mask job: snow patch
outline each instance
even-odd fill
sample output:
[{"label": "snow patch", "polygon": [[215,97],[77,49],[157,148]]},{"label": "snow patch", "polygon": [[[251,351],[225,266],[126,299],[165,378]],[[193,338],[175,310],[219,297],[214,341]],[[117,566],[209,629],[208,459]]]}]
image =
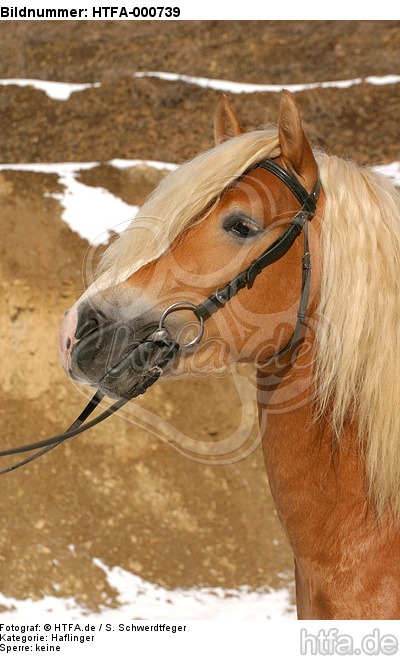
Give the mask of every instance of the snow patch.
[{"label": "snow patch", "polygon": [[[102,187],[92,187],[80,182],[77,178],[80,170],[86,170],[99,166],[99,162],[86,162],[82,163],[42,163],[20,164],[0,164],[0,170],[22,170],[49,174],[54,173],[58,175],[59,181],[65,188],[64,192],[48,194],[46,196],[58,200],[62,207],[62,218],[70,227],[74,231],[94,245],[108,242],[111,232],[121,233],[135,216],[138,210],[138,206],[129,205],[121,199]],[[153,166],[157,169],[173,169],[177,165],[158,161],[154,162],[147,160],[113,160],[107,163],[121,169],[136,166]]]},{"label": "snow patch", "polygon": [[[167,81],[178,81],[233,94],[267,92],[277,93],[285,89],[293,93],[321,88],[338,88],[342,89],[361,84],[362,82],[373,85],[384,85],[400,83],[400,76],[392,75],[359,77],[354,79],[291,84],[259,84],[243,83],[226,80],[157,71],[134,72],[133,76],[138,78],[147,77],[152,77]],[[77,93],[93,88],[100,88],[102,83],[70,83],[32,79],[0,79],[0,86],[15,85],[22,87],[28,86],[44,91],[51,99],[67,101],[73,93]]]},{"label": "snow patch", "polygon": [[225,589],[218,587],[212,588],[184,589],[169,590],[151,583],[119,567],[110,568],[103,564],[100,559],[95,558],[92,562],[106,574],[108,584],[116,590],[118,601],[124,613],[147,619],[158,619],[173,620],[179,617],[187,619],[295,619],[295,610],[290,599],[290,593],[288,589],[275,590],[268,588],[261,588],[253,591],[247,586],[242,586],[237,589]]},{"label": "snow patch", "polygon": [[400,161],[395,161],[389,164],[381,165],[377,165],[373,167],[375,171],[389,178],[393,184],[400,187]]},{"label": "snow patch", "polygon": [[67,101],[73,93],[80,92],[92,88],[97,88],[101,87],[101,83],[92,83],[78,84],[32,79],[8,79],[0,79],[0,86],[7,86],[11,85],[23,87],[31,87],[45,92],[49,98],[57,100]]},{"label": "snow patch", "polygon": [[[93,564],[104,572],[108,583],[116,592],[118,607],[100,606],[98,613],[90,613],[98,620],[115,621],[122,617],[153,621],[215,620],[254,620],[297,619],[289,588],[277,590],[262,588],[253,590],[246,586],[235,589],[211,588],[179,589],[169,590],[145,580],[119,567],[109,567],[97,558],[93,558]],[[64,598],[53,596],[47,596],[39,600],[27,599],[19,600],[0,594],[0,604],[3,608],[2,612],[20,617],[29,615],[31,619],[45,620],[48,615],[60,615],[68,621],[87,618],[89,610],[79,605],[73,597]]]},{"label": "snow patch", "polygon": [[202,77],[190,76],[181,74],[153,71],[147,72],[139,72],[135,73],[135,77],[152,77],[167,81],[179,81],[196,85],[201,87],[234,94],[267,92],[278,93],[285,89],[293,93],[307,90],[333,88],[340,88],[342,89],[361,84],[363,82],[375,85],[379,85],[394,84],[400,82],[400,76],[393,75],[379,76],[372,76],[364,78],[359,77],[353,79],[332,81],[292,84],[261,84],[241,83],[232,81]]}]

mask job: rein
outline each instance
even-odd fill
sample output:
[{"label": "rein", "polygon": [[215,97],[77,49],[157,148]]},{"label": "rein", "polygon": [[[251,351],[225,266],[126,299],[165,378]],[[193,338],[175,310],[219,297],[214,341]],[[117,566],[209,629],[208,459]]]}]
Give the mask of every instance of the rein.
[{"label": "rein", "polygon": [[[139,381],[135,383],[124,399],[119,399],[94,419],[88,420],[105,395],[98,389],[82,412],[65,432],[46,439],[18,447],[0,451],[0,457],[21,454],[40,449],[38,452],[0,471],[0,475],[10,472],[38,458],[65,441],[97,425],[116,412],[130,400],[143,394],[158,380],[178,351],[189,348],[201,341],[204,331],[204,321],[220,309],[243,288],[251,288],[256,278],[264,269],[284,256],[304,229],[304,251],[302,261],[302,286],[296,325],[292,336],[285,346],[267,360],[267,364],[291,350],[299,338],[300,332],[305,320],[311,280],[311,261],[308,238],[308,222],[314,216],[320,191],[320,182],[318,178],[309,194],[289,171],[270,158],[256,165],[274,174],[287,186],[301,204],[301,208],[280,236],[257,258],[244,270],[224,286],[197,305],[186,302],[174,303],[165,310],[161,316],[158,329],[146,337],[126,357],[134,357],[135,365],[139,365],[141,373]],[[183,309],[192,310],[199,322],[199,332],[193,340],[182,345],[175,341],[164,324],[166,318],[169,314]],[[116,366],[106,372],[106,376],[110,375],[122,365],[120,361]]]}]

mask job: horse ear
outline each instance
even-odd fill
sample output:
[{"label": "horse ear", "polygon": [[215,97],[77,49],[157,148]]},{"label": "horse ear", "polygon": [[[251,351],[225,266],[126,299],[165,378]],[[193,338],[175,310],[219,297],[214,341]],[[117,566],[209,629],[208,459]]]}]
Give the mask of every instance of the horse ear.
[{"label": "horse ear", "polygon": [[304,186],[309,187],[313,185],[318,175],[318,168],[311,147],[305,134],[302,125],[299,111],[295,102],[292,94],[285,90],[282,93],[281,100],[279,122],[279,139],[282,157],[287,168],[294,174],[302,180]]},{"label": "horse ear", "polygon": [[231,138],[242,134],[243,132],[238,119],[226,95],[223,93],[217,105],[214,116],[214,136],[215,144],[217,145]]}]

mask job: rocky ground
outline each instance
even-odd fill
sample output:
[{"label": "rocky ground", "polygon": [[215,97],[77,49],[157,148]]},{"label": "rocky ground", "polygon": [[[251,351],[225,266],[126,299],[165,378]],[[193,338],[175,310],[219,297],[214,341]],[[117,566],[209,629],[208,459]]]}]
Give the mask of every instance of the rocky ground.
[{"label": "rocky ground", "polygon": [[[117,565],[168,588],[205,585],[227,587],[287,584],[291,577],[291,556],[275,516],[259,450],[231,465],[202,464],[179,453],[160,438],[168,424],[200,443],[224,439],[238,427],[254,439],[253,391],[241,372],[238,377],[197,379],[156,386],[125,419],[116,418],[1,480],[0,546],[1,592],[10,597],[74,596],[92,610],[102,603],[115,604],[115,595],[92,558],[97,557],[110,566]],[[0,78],[28,78],[102,84],[60,101],[30,87],[0,86],[0,163],[98,161],[141,158],[181,162],[212,144],[212,115],[219,93],[183,83],[132,77],[139,70],[167,71],[245,82],[287,84],[398,74],[400,23],[392,21],[272,22],[90,22],[8,22],[0,23]],[[62,221],[62,207],[52,195],[62,190],[57,175],[7,170],[0,173],[1,277],[1,442],[6,446],[62,431],[80,411],[85,397],[63,374],[57,356],[58,329],[63,313],[82,291],[82,263],[89,245]],[[399,85],[376,86],[366,82],[346,89],[319,89],[295,95],[313,144],[363,163],[385,163],[399,159]],[[84,184],[103,187],[135,206],[158,180],[160,172],[121,171],[106,164],[81,174]],[[278,93],[236,95],[231,99],[246,128],[277,121]]]}]

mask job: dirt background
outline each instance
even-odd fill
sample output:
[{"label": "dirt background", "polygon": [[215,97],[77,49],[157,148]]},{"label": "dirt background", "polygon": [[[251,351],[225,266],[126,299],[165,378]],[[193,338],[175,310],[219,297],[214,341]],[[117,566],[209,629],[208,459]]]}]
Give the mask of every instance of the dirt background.
[{"label": "dirt background", "polygon": [[[285,586],[292,581],[292,559],[272,506],[259,448],[246,458],[229,465],[201,464],[179,453],[151,432],[133,424],[118,417],[20,470],[0,479],[0,591],[10,597],[72,596],[92,610],[116,603],[115,594],[92,558],[100,558],[107,566],[118,566],[168,588],[199,586]],[[131,77],[136,71],[167,71],[245,82],[285,84],[337,80],[399,73],[400,23],[392,21],[252,22],[12,22],[0,23],[0,78],[31,78],[72,82],[99,82],[102,86],[73,94],[68,101],[55,101],[36,89],[0,86],[0,163],[91,161],[143,158],[179,162],[212,145],[212,115],[219,93],[192,85]],[[63,374],[57,356],[58,328],[64,312],[82,292],[82,264],[88,244],[62,222],[62,206],[50,195],[62,190],[57,176],[8,170],[0,172],[0,250],[1,444],[6,447],[63,431],[83,407],[84,396]],[[376,86],[365,83],[346,89],[320,89],[295,95],[313,144],[368,165],[399,160],[399,85]],[[157,385],[138,405],[201,444],[228,438],[239,425],[250,434],[253,424],[253,392],[249,386],[243,396],[233,378],[211,377]],[[105,187],[132,205],[139,204],[161,174],[146,170],[118,170],[104,163],[80,177],[85,184]],[[247,129],[276,120],[279,97],[272,94],[233,95],[232,101]]]}]

